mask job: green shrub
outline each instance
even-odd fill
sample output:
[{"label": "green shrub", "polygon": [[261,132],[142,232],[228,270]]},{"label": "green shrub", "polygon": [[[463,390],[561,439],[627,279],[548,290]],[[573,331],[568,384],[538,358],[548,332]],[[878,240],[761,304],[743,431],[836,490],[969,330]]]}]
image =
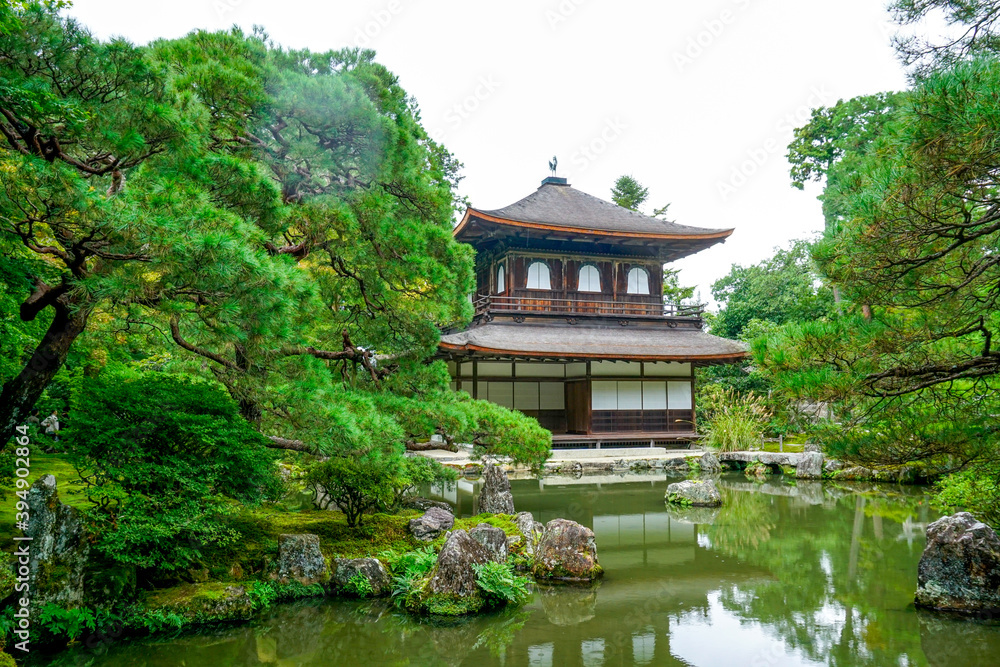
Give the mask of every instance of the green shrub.
[{"label": "green shrub", "polygon": [[336,505],[344,512],[350,527],[361,526],[363,514],[375,511],[391,512],[397,510],[404,498],[420,485],[455,481],[457,474],[434,460],[424,457],[404,457],[390,451],[382,455],[365,457],[346,456],[335,457],[313,464],[306,474],[306,484],[312,489],[316,503],[322,510]]},{"label": "green shrub", "polygon": [[770,414],[762,398],[750,392],[741,396],[732,390],[726,390],[713,412],[712,419],[708,426],[707,445],[723,452],[746,450],[761,444],[764,429],[770,418]]},{"label": "green shrub", "polygon": [[395,500],[393,481],[398,465],[393,462],[369,458],[338,456],[313,464],[306,476],[306,482],[313,490],[318,504],[323,510],[335,504],[344,512],[349,527],[360,526],[364,513],[391,506]]},{"label": "green shrub", "polygon": [[98,550],[119,563],[168,571],[193,567],[200,559],[203,546],[231,543],[240,535],[224,526],[223,517],[234,510],[234,501],[251,506],[279,497],[284,489],[275,465],[275,454],[265,446],[265,439],[242,419],[233,400],[218,386],[193,377],[155,372],[107,371],[96,377],[82,379],[73,391],[71,427],[66,428],[68,456],[80,476],[93,507],[86,511],[96,536]]},{"label": "green shrub", "polygon": [[400,467],[395,473],[391,481],[393,489],[393,500],[392,505],[389,509],[394,510],[398,509],[404,499],[418,487],[431,484],[440,485],[453,482],[457,479],[457,472],[428,457],[420,456],[403,457]]},{"label": "green shrub", "polygon": [[937,483],[936,503],[950,510],[968,510],[981,520],[1000,531],[1000,461],[988,460],[977,462],[962,471],[947,476]]}]

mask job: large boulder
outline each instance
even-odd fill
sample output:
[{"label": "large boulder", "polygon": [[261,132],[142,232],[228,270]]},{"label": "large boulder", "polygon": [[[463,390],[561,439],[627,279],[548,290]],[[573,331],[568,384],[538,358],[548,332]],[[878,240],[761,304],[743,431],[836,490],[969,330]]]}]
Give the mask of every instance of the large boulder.
[{"label": "large boulder", "polygon": [[714,481],[708,480],[688,480],[668,485],[665,495],[665,500],[672,503],[697,507],[718,507],[722,505],[721,495]]},{"label": "large boulder", "polygon": [[722,472],[721,464],[717,456],[711,452],[705,452],[700,459],[700,468],[702,473],[709,474],[717,474]]},{"label": "large boulder", "polygon": [[471,538],[482,545],[490,554],[491,560],[501,563],[506,562],[509,554],[507,535],[502,529],[483,523],[482,523],[471,529],[468,533]]},{"label": "large boulder", "polygon": [[430,542],[434,540],[442,533],[451,529],[454,524],[454,515],[449,511],[436,507],[430,507],[421,517],[409,520],[409,531],[417,540]]},{"label": "large boulder", "polygon": [[173,613],[191,622],[246,621],[255,617],[255,598],[251,596],[248,586],[216,582],[199,584],[187,584],[172,588],[158,590],[150,594],[146,601],[145,607],[150,611]]},{"label": "large boulder", "polygon": [[938,519],[927,527],[927,543],[918,565],[918,587],[915,600],[917,605],[935,609],[971,613],[1000,611],[1000,539],[992,528],[976,519],[966,511]]},{"label": "large boulder", "polygon": [[810,443],[806,443],[803,447],[803,452],[808,453],[813,452],[818,453],[822,453],[822,448],[818,444]]},{"label": "large boulder", "polygon": [[801,479],[821,479],[823,472],[823,454],[813,451],[809,451],[802,454],[796,466],[796,478]]},{"label": "large boulder", "polygon": [[411,610],[433,614],[455,616],[477,612],[485,606],[486,600],[478,585],[474,566],[489,563],[493,558],[489,550],[462,529],[450,532],[447,539],[438,556],[436,563],[417,600],[407,604]]},{"label": "large boulder", "polygon": [[496,514],[508,514],[513,515],[515,511],[509,480],[504,469],[489,462],[485,467],[483,475],[484,483],[479,499],[479,511]]},{"label": "large boulder", "polygon": [[84,600],[84,575],[90,548],[79,513],[75,508],[62,504],[58,498],[56,478],[52,475],[44,475],[29,488],[26,499],[29,517],[24,533],[31,541],[18,542],[18,547],[28,549],[28,580],[33,606],[40,608],[49,602],[64,608],[73,608],[82,605]]},{"label": "large boulder", "polygon": [[475,540],[464,530],[456,530],[451,532],[440,552],[427,589],[432,594],[450,594],[460,596],[469,596],[479,593],[473,566],[486,563],[492,560],[490,553],[484,546]]},{"label": "large boulder", "polygon": [[571,581],[589,581],[599,578],[603,573],[603,568],[599,565],[595,538],[592,530],[575,522],[564,519],[554,519],[545,526],[544,534],[536,547],[532,572],[537,579],[549,579]]},{"label": "large boulder", "polygon": [[390,594],[392,587],[392,579],[389,572],[383,564],[376,558],[360,558],[354,559],[338,558],[333,561],[332,567],[331,588],[333,592],[360,597],[380,597]]},{"label": "large boulder", "polygon": [[281,534],[279,537],[278,564],[276,573],[272,577],[280,583],[288,583],[293,580],[305,585],[311,585],[319,583],[326,583],[329,579],[325,560],[321,551],[319,537],[313,534]]}]

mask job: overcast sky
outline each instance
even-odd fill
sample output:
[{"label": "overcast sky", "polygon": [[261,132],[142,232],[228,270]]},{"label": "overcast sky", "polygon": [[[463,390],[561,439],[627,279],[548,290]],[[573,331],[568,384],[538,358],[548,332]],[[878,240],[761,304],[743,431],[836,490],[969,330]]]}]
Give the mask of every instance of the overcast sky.
[{"label": "overcast sky", "polygon": [[714,228],[736,228],[725,244],[678,262],[684,284],[696,284],[707,301],[711,283],[728,272],[732,263],[752,264],[770,255],[773,247],[816,234],[823,226],[817,188],[803,192],[790,188],[784,156],[794,128],[807,120],[810,108],[863,94],[905,88],[905,76],[889,44],[894,30],[881,0],[715,0],[701,2],[620,0],[355,0],[351,2],[308,0],[76,0],[69,11],[101,37],[122,35],[137,43],[183,35],[192,30],[261,25],[281,45],[319,50],[352,46],[371,47],[421,105],[425,126],[466,165],[461,190],[477,208],[499,208],[530,194],[548,174],[547,160],[558,155],[560,172],[574,187],[607,200],[615,178],[627,172],[651,189],[647,212],[670,201],[670,217],[682,224]]}]

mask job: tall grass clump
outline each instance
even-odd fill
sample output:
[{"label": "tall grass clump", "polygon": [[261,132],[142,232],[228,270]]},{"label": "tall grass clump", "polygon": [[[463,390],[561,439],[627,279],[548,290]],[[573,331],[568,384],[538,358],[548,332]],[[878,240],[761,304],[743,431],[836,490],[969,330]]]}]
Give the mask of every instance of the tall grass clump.
[{"label": "tall grass clump", "polygon": [[772,415],[765,404],[764,398],[750,392],[741,395],[729,388],[722,395],[708,425],[707,445],[722,452],[746,450],[761,443],[764,430]]}]

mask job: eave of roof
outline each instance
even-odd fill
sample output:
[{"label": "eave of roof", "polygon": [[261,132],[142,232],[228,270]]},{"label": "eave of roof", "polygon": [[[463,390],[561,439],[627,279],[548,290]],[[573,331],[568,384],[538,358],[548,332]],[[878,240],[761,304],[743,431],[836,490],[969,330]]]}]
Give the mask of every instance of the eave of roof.
[{"label": "eave of roof", "polygon": [[479,324],[464,331],[442,336],[439,348],[444,353],[505,357],[670,361],[689,361],[697,363],[724,363],[738,361],[748,356],[746,350],[739,342],[713,336],[698,329],[675,329],[664,326],[645,327],[590,326],[586,324],[526,323],[495,323]]},{"label": "eave of roof", "polygon": [[707,230],[703,233],[691,234],[639,232],[630,232],[574,227],[523,221],[500,217],[469,207],[458,226],[454,230],[454,235],[458,237],[472,218],[476,218],[501,225],[519,228],[523,228],[572,234],[584,234],[610,237],[664,240],[722,240],[727,238],[733,233],[734,229]]}]

